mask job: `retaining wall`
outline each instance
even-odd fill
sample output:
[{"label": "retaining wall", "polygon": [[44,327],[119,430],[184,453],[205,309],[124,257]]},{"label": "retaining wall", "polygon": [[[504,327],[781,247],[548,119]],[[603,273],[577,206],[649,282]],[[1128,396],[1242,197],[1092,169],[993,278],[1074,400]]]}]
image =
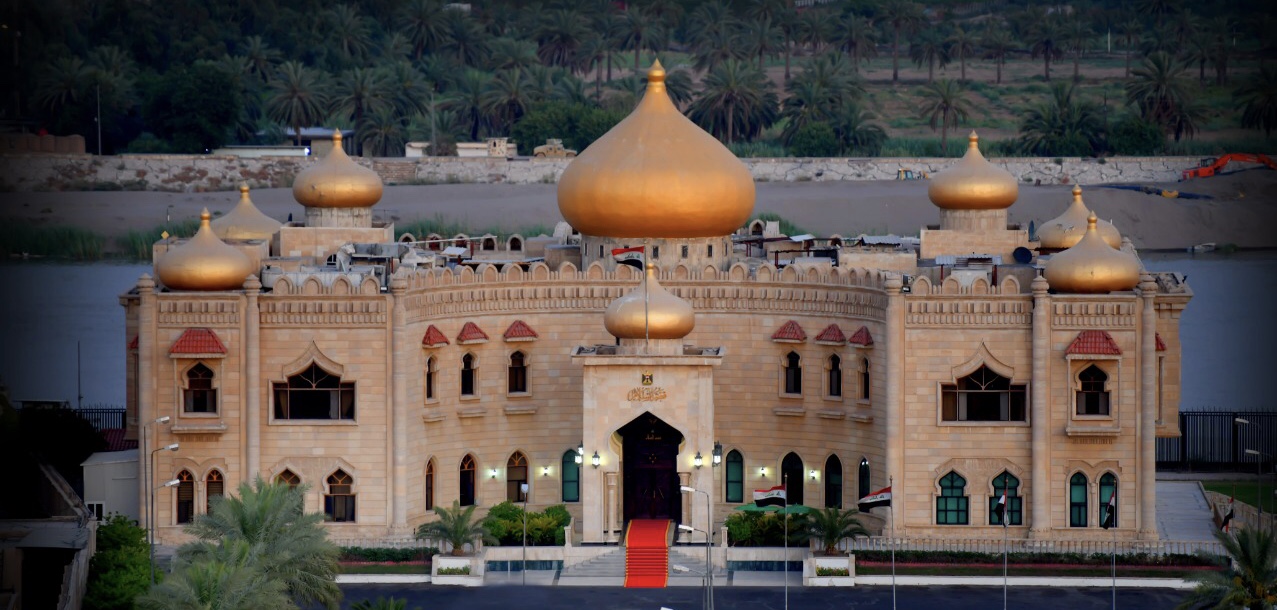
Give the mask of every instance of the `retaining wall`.
[{"label": "retaining wall", "polygon": [[[244,181],[254,188],[289,187],[297,173],[319,161],[316,157],[269,157],[251,158],[205,155],[139,155],[99,156],[72,154],[46,154],[38,155],[0,155],[0,190],[13,191],[84,190],[147,190],[184,192],[232,190]],[[569,159],[529,159],[424,157],[420,158],[361,158],[356,161],[377,171],[387,184],[484,183],[532,184],[557,182]],[[1014,158],[993,160],[1024,183],[1136,183],[1177,181],[1183,170],[1198,166],[1199,157],[1125,157],[1102,160],[1071,158]],[[756,180],[769,182],[893,180],[901,168],[934,173],[954,164],[954,159],[920,158],[742,158]]]}]

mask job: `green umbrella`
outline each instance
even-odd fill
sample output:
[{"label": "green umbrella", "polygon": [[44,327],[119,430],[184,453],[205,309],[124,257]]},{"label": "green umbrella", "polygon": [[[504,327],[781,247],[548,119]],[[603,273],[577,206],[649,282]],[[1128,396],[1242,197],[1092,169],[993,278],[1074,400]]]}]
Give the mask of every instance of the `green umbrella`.
[{"label": "green umbrella", "polygon": [[774,505],[762,506],[752,503],[748,504],[745,504],[734,509],[735,511],[750,512],[757,512],[764,513],[777,512],[781,510],[781,508]]},{"label": "green umbrella", "polygon": [[781,514],[806,514],[811,512],[815,509],[799,504],[791,505],[777,511]]}]

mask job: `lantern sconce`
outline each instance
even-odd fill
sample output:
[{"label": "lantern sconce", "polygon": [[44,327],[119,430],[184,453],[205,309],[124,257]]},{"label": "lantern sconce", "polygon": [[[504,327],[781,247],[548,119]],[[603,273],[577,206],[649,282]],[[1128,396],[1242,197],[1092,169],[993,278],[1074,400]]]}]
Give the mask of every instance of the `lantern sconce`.
[{"label": "lantern sconce", "polygon": [[703,458],[699,450],[694,457],[694,468],[698,469],[702,468],[703,464]]},{"label": "lantern sconce", "polygon": [[597,469],[600,465],[600,456],[596,450],[591,457],[591,465]]}]

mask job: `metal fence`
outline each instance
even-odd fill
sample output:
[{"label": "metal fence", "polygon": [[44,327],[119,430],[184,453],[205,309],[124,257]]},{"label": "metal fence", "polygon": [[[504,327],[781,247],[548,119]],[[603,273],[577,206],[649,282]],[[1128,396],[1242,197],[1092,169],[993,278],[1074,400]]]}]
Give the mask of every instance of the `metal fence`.
[{"label": "metal fence", "polygon": [[121,407],[99,406],[95,406],[74,410],[80,417],[91,424],[99,431],[107,429],[120,429],[125,427],[125,408]]},{"label": "metal fence", "polygon": [[[1225,554],[1222,544],[1214,541],[1179,541],[1173,540],[1157,541],[1135,540],[1059,540],[1011,539],[1006,542],[1008,551],[1014,553],[1074,553],[1087,555],[1112,553],[1116,549],[1117,554],[1145,554],[1154,556],[1175,555],[1193,555],[1199,552],[1220,555]],[[957,539],[868,537],[845,541],[839,546],[843,551],[889,551],[894,547],[898,551],[965,552],[999,554],[1003,552],[1003,541],[999,539]]]},{"label": "metal fence", "polygon": [[1260,470],[1270,473],[1277,450],[1277,411],[1198,411],[1179,413],[1180,438],[1159,438],[1156,442],[1156,459],[1158,468],[1176,470],[1231,470],[1244,472]]}]

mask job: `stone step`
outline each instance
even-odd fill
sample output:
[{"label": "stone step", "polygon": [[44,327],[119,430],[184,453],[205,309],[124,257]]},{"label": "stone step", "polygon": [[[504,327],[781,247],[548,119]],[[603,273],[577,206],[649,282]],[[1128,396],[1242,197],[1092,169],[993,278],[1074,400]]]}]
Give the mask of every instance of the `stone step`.
[{"label": "stone step", "polygon": [[624,548],[619,548],[610,552],[585,562],[564,568],[562,575],[566,577],[623,577],[625,573],[626,558]]},{"label": "stone step", "polygon": [[[681,565],[699,573],[704,571],[705,565],[704,557],[698,557],[684,553],[679,550],[672,548],[669,555],[670,575],[684,577],[696,574],[694,573],[680,573],[673,570],[674,565]],[[724,577],[728,574],[724,568],[717,566],[713,566],[713,572],[716,577]]]}]

